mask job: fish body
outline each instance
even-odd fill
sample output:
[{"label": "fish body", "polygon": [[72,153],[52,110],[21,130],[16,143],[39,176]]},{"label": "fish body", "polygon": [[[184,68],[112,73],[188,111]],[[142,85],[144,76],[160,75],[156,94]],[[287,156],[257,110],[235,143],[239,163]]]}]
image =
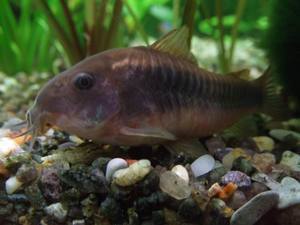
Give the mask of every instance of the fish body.
[{"label": "fish body", "polygon": [[180,54],[175,55],[168,51],[164,51],[159,48],[137,47],[117,49],[107,51],[88,58],[52,79],[40,92],[33,107],[28,113],[33,126],[38,127],[39,131],[44,131],[45,125],[56,126],[66,131],[84,138],[91,139],[97,142],[121,145],[131,145],[154,144],[206,136],[222,130],[236,122],[244,115],[263,110],[265,93],[261,86],[254,82],[249,82],[230,76],[222,76],[205,70],[197,66],[190,58]]}]

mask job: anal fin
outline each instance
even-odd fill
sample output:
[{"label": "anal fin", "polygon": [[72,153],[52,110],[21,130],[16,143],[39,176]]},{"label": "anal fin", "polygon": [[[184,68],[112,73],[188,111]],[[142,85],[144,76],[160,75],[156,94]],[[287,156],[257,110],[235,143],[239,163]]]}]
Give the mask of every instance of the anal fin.
[{"label": "anal fin", "polygon": [[245,116],[242,118],[237,122],[230,127],[226,129],[222,132],[222,136],[226,137],[224,138],[239,137],[244,137],[253,136],[257,135],[258,131],[258,127],[257,127],[254,115],[248,115],[250,116]]}]

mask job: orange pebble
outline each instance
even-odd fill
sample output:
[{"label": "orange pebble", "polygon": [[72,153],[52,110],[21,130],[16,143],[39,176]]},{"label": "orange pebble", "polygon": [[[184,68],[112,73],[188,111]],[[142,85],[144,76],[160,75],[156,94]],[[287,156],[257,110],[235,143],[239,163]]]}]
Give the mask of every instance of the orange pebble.
[{"label": "orange pebble", "polygon": [[237,185],[231,182],[229,183],[224,187],[223,187],[222,191],[221,191],[218,193],[218,197],[222,199],[227,199],[235,192],[238,187]]},{"label": "orange pebble", "polygon": [[126,163],[127,161],[128,166],[129,166],[134,163],[138,161],[139,160],[129,159],[125,159]]},{"label": "orange pebble", "polygon": [[8,176],[9,175],[9,171],[5,168],[3,164],[0,162],[0,175],[4,176]]},{"label": "orange pebble", "polygon": [[21,145],[31,140],[32,138],[32,136],[28,134],[28,135],[21,136],[13,139],[15,142],[16,143],[19,145]]},{"label": "orange pebble", "polygon": [[218,184],[220,183],[214,183],[208,190],[208,196],[211,197],[215,196],[216,195],[221,192],[222,192],[222,187]]}]

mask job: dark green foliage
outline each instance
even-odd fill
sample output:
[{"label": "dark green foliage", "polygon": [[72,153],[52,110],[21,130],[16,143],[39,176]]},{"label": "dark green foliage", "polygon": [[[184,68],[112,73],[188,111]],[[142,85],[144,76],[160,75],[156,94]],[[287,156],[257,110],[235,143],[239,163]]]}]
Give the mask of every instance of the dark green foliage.
[{"label": "dark green foliage", "polygon": [[[158,38],[170,30],[185,25],[190,29],[190,40],[193,34],[212,39],[218,44],[219,66],[218,70],[224,73],[231,71],[233,63],[236,59],[235,54],[235,47],[241,37],[261,39],[261,34],[267,28],[266,9],[271,5],[265,0],[188,0],[146,0],[142,1],[132,0],[94,0],[84,1],[74,0],[70,1],[64,0],[39,0],[35,1],[31,0],[18,1],[14,0],[1,0],[0,11],[0,71],[13,75],[19,72],[31,73],[35,71],[58,72],[58,68],[65,68],[93,54],[112,48],[129,46],[136,39],[150,45],[149,37]],[[273,15],[282,14],[297,3],[290,0],[281,7],[277,7],[280,12]],[[292,35],[287,34],[287,32],[281,33],[282,29],[279,24],[276,28],[280,38],[285,35],[289,35],[288,39],[297,39]],[[294,15],[286,20],[294,26],[298,18]],[[272,16],[273,20],[280,21],[280,17]],[[288,49],[276,47],[280,52]],[[275,41],[267,43],[274,46]],[[274,56],[273,52],[269,54]]]},{"label": "dark green foliage", "polygon": [[[62,0],[50,2],[45,0],[39,0],[38,2],[40,7],[46,16],[51,27],[54,31],[58,40],[64,47],[67,57],[72,65],[88,56],[110,48],[115,46],[115,42],[117,34],[118,28],[121,22],[121,17],[123,5],[123,1],[119,0],[113,1],[112,10],[108,10],[109,6],[111,6],[107,0],[102,0],[99,5],[96,0],[83,2],[78,2],[75,6],[71,6],[70,1]],[[85,10],[80,10],[81,18],[83,22],[77,23],[75,18],[79,13],[75,11],[77,7]],[[109,21],[107,26],[106,21],[109,17]],[[53,10],[54,7],[57,10]]]},{"label": "dark green foliage", "polygon": [[49,28],[41,11],[37,10],[33,0],[14,1],[2,0],[0,2],[0,71],[13,75],[18,72],[48,71],[52,71],[53,67],[53,62],[57,59],[59,54],[56,42]]},{"label": "dark green foliage", "polygon": [[279,79],[288,87],[285,89],[300,99],[300,93],[299,89],[300,77],[299,71],[300,59],[300,0],[288,0],[284,1],[276,0],[272,0],[271,6],[270,19],[270,26],[264,38],[264,45],[266,49],[272,65],[277,72]]}]

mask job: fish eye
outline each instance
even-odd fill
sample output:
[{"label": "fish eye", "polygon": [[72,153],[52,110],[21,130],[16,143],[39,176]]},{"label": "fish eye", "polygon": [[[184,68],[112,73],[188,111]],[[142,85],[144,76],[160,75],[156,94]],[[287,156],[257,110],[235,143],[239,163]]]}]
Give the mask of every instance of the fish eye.
[{"label": "fish eye", "polygon": [[87,73],[83,72],[84,73],[79,73],[76,77],[74,81],[74,84],[78,89],[83,90],[87,90],[91,88],[94,84],[94,77],[91,75]]}]

